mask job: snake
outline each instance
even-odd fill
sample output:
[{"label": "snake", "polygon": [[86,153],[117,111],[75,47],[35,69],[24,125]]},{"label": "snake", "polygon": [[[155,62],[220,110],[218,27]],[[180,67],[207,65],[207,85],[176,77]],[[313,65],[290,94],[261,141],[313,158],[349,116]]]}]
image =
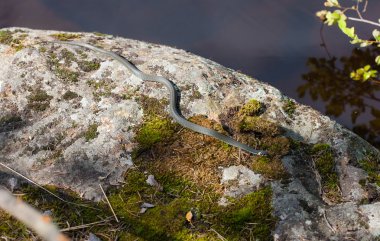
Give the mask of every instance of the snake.
[{"label": "snake", "polygon": [[261,150],[257,150],[250,146],[240,142],[228,136],[222,134],[216,131],[199,125],[189,121],[182,115],[179,107],[180,99],[179,94],[179,90],[175,84],[171,81],[161,76],[147,74],[138,69],[135,65],[130,62],[125,58],[113,52],[102,49],[86,43],[74,41],[49,41],[49,42],[58,44],[71,45],[86,48],[91,50],[105,55],[117,61],[127,68],[134,76],[144,81],[148,81],[157,82],[164,85],[168,89],[170,94],[169,107],[169,113],[172,118],[178,123],[184,127],[189,129],[195,132],[203,134],[217,139],[221,141],[230,145],[238,148],[254,155],[266,155],[268,152]]}]

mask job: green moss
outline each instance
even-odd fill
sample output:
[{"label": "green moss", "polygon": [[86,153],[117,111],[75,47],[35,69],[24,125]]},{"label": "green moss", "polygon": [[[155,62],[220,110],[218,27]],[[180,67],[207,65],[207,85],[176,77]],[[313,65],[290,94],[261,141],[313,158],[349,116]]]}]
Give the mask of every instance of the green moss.
[{"label": "green moss", "polygon": [[168,117],[168,115],[166,111],[165,112],[165,107],[168,106],[168,100],[164,99],[158,100],[160,99],[152,98],[144,95],[140,95],[138,101],[139,103],[142,107],[144,111],[144,116],[148,117],[151,116]]},{"label": "green moss", "polygon": [[[72,71],[65,66],[63,66],[59,64],[59,60],[56,54],[54,53],[50,53],[49,56],[48,63],[53,72],[62,80],[66,82],[78,82],[79,80],[79,73],[77,72]],[[60,54],[61,56],[64,60],[66,64],[67,65],[71,64],[71,62],[76,60],[72,52],[69,51],[64,49],[65,50],[62,50]]]},{"label": "green moss", "polygon": [[17,115],[6,115],[0,118],[0,126],[3,126],[8,125],[14,123],[21,122],[22,120],[21,116]]},{"label": "green moss", "polygon": [[0,232],[3,238],[7,240],[27,240],[27,238],[31,236],[29,236],[30,232],[26,227],[26,226],[9,215],[3,211],[0,210]]},{"label": "green moss", "polygon": [[154,116],[149,118],[140,128],[137,133],[136,138],[137,141],[143,149],[147,149],[149,148],[156,143],[165,141],[166,140],[170,138],[174,133],[174,126],[172,122],[168,119],[167,118],[163,118],[156,116]]},{"label": "green moss", "polygon": [[258,157],[252,164],[251,167],[254,171],[259,173],[270,179],[282,179],[287,178],[290,176],[289,175],[286,171],[281,161],[277,159],[272,159],[268,157],[264,156],[260,156],[262,157]]},{"label": "green moss", "polygon": [[23,49],[24,48],[26,47],[22,44],[16,44],[11,46],[17,51],[19,51]]},{"label": "green moss", "polygon": [[42,52],[40,53],[45,53],[46,51],[46,47],[44,46],[42,46],[38,48],[38,51]]},{"label": "green moss", "polygon": [[87,142],[91,140],[96,138],[98,136],[98,132],[97,131],[98,125],[96,124],[90,124],[88,128],[84,135],[85,138]]},{"label": "green moss", "polygon": [[[71,238],[82,239],[89,232],[106,237],[112,240],[120,239],[147,240],[217,240],[218,236],[209,230],[214,229],[228,240],[271,240],[271,231],[274,227],[276,220],[272,215],[272,208],[271,204],[272,194],[270,186],[249,194],[240,199],[231,199],[232,204],[226,208],[216,205],[220,195],[194,185],[190,182],[182,178],[169,173],[160,173],[149,170],[160,184],[162,189],[150,186],[146,182],[147,175],[143,170],[131,169],[126,174],[124,184],[121,188],[114,189],[107,195],[120,223],[108,220],[107,225],[92,225],[79,231],[66,232]],[[29,186],[22,186],[22,199],[41,210],[48,210],[52,212],[53,221],[63,228],[67,227],[67,223],[71,226],[75,226],[105,220],[112,215],[107,205],[100,203],[85,202],[69,190],[62,190],[52,186],[46,188],[72,203],[66,203],[39,189]],[[31,237],[30,232],[22,225],[16,222],[7,215],[3,216],[0,212],[0,230],[3,236],[16,239],[27,239]],[[140,213],[141,204],[145,202],[152,203],[156,207],[148,209],[145,213]],[[194,216],[190,224],[186,219],[186,215],[190,210]]]},{"label": "green moss", "polygon": [[240,110],[240,114],[248,116],[255,116],[259,115],[263,111],[263,107],[264,107],[262,103],[254,99],[250,99]]},{"label": "green moss", "polygon": [[64,100],[69,100],[74,99],[80,96],[76,93],[69,90],[67,91],[66,91],[62,97]]},{"label": "green moss", "polygon": [[[149,186],[146,182],[146,175],[141,171],[137,170],[133,170],[127,173],[125,184],[122,189],[110,195],[109,199],[118,217],[130,225],[129,233],[146,240],[214,240],[217,236],[212,232],[208,231],[212,228],[229,240],[248,240],[253,238],[263,240],[271,240],[271,230],[273,230],[276,221],[272,214],[271,200],[272,196],[270,186],[248,195],[238,200],[232,198],[233,205],[224,208],[216,204],[220,196],[212,193],[208,190],[203,190],[187,181],[171,174],[164,174],[154,173],[157,180],[162,186],[163,190],[158,192],[156,187]],[[139,214],[140,205],[144,202],[154,203],[155,207],[147,210],[145,214]],[[193,213],[194,217],[191,224],[186,220],[186,213],[190,211]]]},{"label": "green moss", "polygon": [[219,218],[223,227],[229,227],[225,233],[229,236],[228,240],[242,240],[242,237],[249,237],[255,240],[272,240],[271,233],[275,225],[276,221],[275,217],[272,216],[273,209],[271,205],[272,197],[272,192],[270,187],[265,187],[265,188],[249,194],[237,201],[233,206],[229,206],[220,210],[218,219]]},{"label": "green moss", "polygon": [[339,183],[338,176],[335,169],[334,154],[332,148],[327,144],[316,144],[311,148],[311,152],[315,165],[316,169],[321,177],[321,183],[323,191],[330,200],[334,202],[340,200],[339,189]]},{"label": "green moss", "polygon": [[375,154],[371,153],[365,153],[365,154],[364,158],[358,161],[359,165],[368,173],[367,181],[370,183],[374,183],[380,186],[380,168],[379,159]]},{"label": "green moss", "polygon": [[0,31],[0,43],[10,45],[12,42],[13,41],[12,32],[8,30],[4,30],[6,31]]},{"label": "green moss", "polygon": [[37,90],[27,97],[28,101],[28,108],[40,112],[45,111],[50,105],[50,101],[53,97],[47,94],[46,91],[39,89],[37,89]]},{"label": "green moss", "polygon": [[93,94],[94,98],[96,101],[100,101],[102,97],[108,97],[112,95],[112,91],[115,86],[115,84],[114,83],[107,80],[89,80],[88,79],[87,84],[94,89]]},{"label": "green moss", "polygon": [[69,66],[72,62],[76,62],[77,60],[73,52],[70,51],[65,48],[60,52],[61,59],[62,58],[64,60],[66,65]]},{"label": "green moss", "polygon": [[25,47],[22,43],[22,39],[23,41],[27,35],[23,34],[16,38],[14,37],[12,32],[8,30],[2,30],[4,31],[0,31],[0,43],[12,46],[17,52]]},{"label": "green moss", "polygon": [[58,77],[64,81],[69,82],[74,82],[74,83],[79,81],[79,73],[72,71],[67,68],[63,67],[58,67],[55,72]]},{"label": "green moss", "polygon": [[359,183],[363,188],[366,186],[366,181],[367,183],[366,179],[361,179],[360,178]]},{"label": "green moss", "polygon": [[276,137],[268,138],[262,138],[260,146],[260,148],[264,149],[272,156],[276,156],[280,157],[288,154],[290,150],[290,143],[289,138],[282,136],[274,136]]},{"label": "green moss", "polygon": [[281,129],[275,124],[274,123],[260,117],[252,116],[247,116],[243,117],[239,124],[239,131],[244,132],[252,132],[267,136],[275,136],[281,134]]},{"label": "green moss", "polygon": [[51,34],[50,36],[54,37],[54,38],[59,40],[62,41],[67,41],[79,38],[83,35],[78,34],[62,33],[57,33],[55,34]]},{"label": "green moss", "polygon": [[293,117],[294,114],[296,109],[296,106],[295,102],[290,99],[286,99],[284,104],[282,108],[283,108],[284,112],[288,114],[287,115],[290,117]]},{"label": "green moss", "polygon": [[94,60],[90,61],[82,61],[78,62],[79,67],[83,70],[83,71],[88,72],[92,71],[97,70],[100,68],[100,64],[99,60]]}]

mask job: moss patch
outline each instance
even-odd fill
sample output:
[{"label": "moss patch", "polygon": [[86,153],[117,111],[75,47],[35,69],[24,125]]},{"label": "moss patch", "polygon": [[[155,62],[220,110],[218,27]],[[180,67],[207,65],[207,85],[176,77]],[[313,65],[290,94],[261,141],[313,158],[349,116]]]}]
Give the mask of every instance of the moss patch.
[{"label": "moss patch", "polygon": [[295,102],[290,99],[286,99],[284,104],[282,108],[283,108],[284,112],[290,117],[292,118],[294,114],[296,109],[296,105]]},{"label": "moss patch", "polygon": [[37,89],[37,90],[33,92],[27,97],[28,101],[28,108],[40,112],[45,111],[50,105],[50,101],[53,97],[47,94],[47,92],[41,89]]},{"label": "moss patch", "polygon": [[81,69],[82,70],[86,72],[95,71],[93,70],[98,70],[100,67],[100,61],[95,59],[95,60],[90,61],[86,61],[86,60],[78,62],[78,64]]},{"label": "moss patch", "polygon": [[17,52],[25,47],[22,42],[27,36],[27,34],[21,34],[15,37],[13,32],[12,32],[8,30],[4,30],[0,31],[0,43],[4,44],[9,45],[15,49]]},{"label": "moss patch", "polygon": [[338,176],[335,169],[334,154],[331,147],[327,144],[315,144],[311,149],[311,154],[317,170],[321,178],[322,191],[327,198],[332,202],[339,202],[341,198],[339,192],[339,183]]},{"label": "moss patch", "polygon": [[[79,80],[79,73],[71,70],[69,68],[72,62],[72,61],[76,61],[74,54],[66,49],[63,49],[58,55],[52,52],[49,52],[48,61],[48,63],[52,71],[56,74],[58,78],[65,82],[78,82]],[[58,62],[62,59],[63,59],[65,63],[64,65],[63,65]]]},{"label": "moss patch", "polygon": [[365,153],[365,154],[364,158],[358,161],[360,167],[364,169],[368,174],[367,180],[360,180],[362,181],[362,185],[365,186],[366,182],[370,183],[374,183],[379,186],[380,186],[380,161],[379,163],[380,158],[374,154],[369,152],[370,153]]},{"label": "moss patch", "polygon": [[[96,59],[92,60],[83,59],[88,57],[83,51],[79,50],[78,52],[79,56],[65,48],[63,48],[60,52],[56,53],[51,50],[48,53],[48,64],[50,68],[59,78],[65,82],[79,82],[80,71],[73,70],[73,68],[78,68],[73,66],[73,63],[77,63],[78,66],[81,71],[88,72],[96,70],[100,68],[100,60]],[[46,48],[44,51],[46,52]]]},{"label": "moss patch", "polygon": [[91,140],[96,138],[97,137],[99,133],[97,132],[98,124],[90,124],[84,135],[85,138],[87,142]]},{"label": "moss patch", "polygon": [[13,115],[9,114],[7,115],[6,115],[0,118],[0,126],[5,126],[20,122],[22,121],[22,120],[21,116],[17,115]]},{"label": "moss patch", "polygon": [[74,99],[80,96],[76,93],[69,90],[67,91],[66,91],[62,97],[64,100],[69,100]]},{"label": "moss patch", "polygon": [[13,40],[12,33],[11,31],[6,30],[4,31],[0,31],[0,43],[9,45],[11,44]]},{"label": "moss patch", "polygon": [[250,99],[240,110],[240,114],[248,116],[255,116],[260,115],[264,108],[263,104],[260,102],[254,99]]},{"label": "moss patch", "polygon": [[281,134],[281,131],[277,125],[271,122],[260,117],[253,116],[245,116],[240,120],[239,125],[239,131],[242,132],[253,132],[260,135],[269,136],[271,137],[276,136]]},{"label": "moss patch", "polygon": [[165,118],[162,118],[155,116],[153,117],[152,117],[147,121],[143,124],[137,133],[136,140],[138,141],[142,148],[146,149],[159,142],[162,142],[171,137],[174,133],[174,126],[171,122],[171,121]]},{"label": "moss patch", "polygon": [[258,157],[255,162],[251,163],[251,168],[257,172],[264,175],[268,178],[275,179],[284,179],[289,177],[289,175],[286,171],[280,159],[270,158],[264,156],[262,157]]},{"label": "moss patch", "polygon": [[92,80],[88,80],[87,83],[89,86],[93,88],[93,96],[96,101],[100,101],[102,97],[109,97],[112,95],[112,91],[116,85],[115,84],[112,80],[108,79],[103,79],[99,80],[91,79]]},{"label": "moss patch", "polygon": [[[259,149],[263,147],[270,152],[269,162],[260,162],[260,157],[249,155],[241,155],[238,149],[216,139],[212,137],[206,136],[181,127],[177,124],[173,126],[169,118],[165,113],[161,113],[165,105],[159,103],[159,101],[146,98],[141,98],[143,101],[145,123],[138,128],[136,140],[145,151],[136,152],[135,161],[145,168],[158,170],[163,173],[169,170],[177,175],[182,176],[200,186],[208,186],[216,192],[221,192],[220,175],[218,167],[224,167],[234,165],[244,165],[249,167],[269,178],[274,178],[279,179],[287,177],[285,169],[282,164],[280,157],[288,153],[290,145],[287,138],[280,136],[281,131],[275,124],[265,120],[260,117],[243,115],[238,109],[235,115],[230,118],[233,119],[231,126],[233,133],[233,138],[255,147]],[[219,123],[209,120],[204,116],[193,116],[189,120],[197,124],[217,131],[225,135],[229,135]],[[250,127],[241,131],[242,120],[244,120],[244,125]],[[255,127],[256,132],[252,131]],[[256,122],[251,121],[253,118]]]},{"label": "moss patch", "polygon": [[57,34],[53,34],[49,35],[51,36],[58,40],[63,41],[67,41],[75,39],[82,37],[82,35],[80,34],[63,33],[62,33],[55,33]]},{"label": "moss patch", "polygon": [[[253,238],[264,240],[271,240],[270,232],[274,227],[276,221],[272,214],[271,200],[272,196],[271,189],[267,187],[237,200],[231,199],[232,205],[228,207],[221,207],[217,205],[217,201],[220,196],[207,189],[196,186],[190,182],[171,174],[163,174],[156,170],[151,170],[162,187],[162,191],[148,185],[145,181],[147,177],[142,171],[133,170],[126,175],[126,185],[120,190],[113,194],[109,198],[112,205],[115,209],[118,216],[122,218],[125,222],[130,224],[130,233],[146,240],[215,240],[217,236],[211,229],[215,230],[229,240],[249,240]],[[155,207],[147,210],[144,214],[139,213],[140,207],[143,202],[153,203]],[[194,214],[191,223],[186,220],[186,214],[189,210]],[[254,221],[258,225],[251,225]]]}]

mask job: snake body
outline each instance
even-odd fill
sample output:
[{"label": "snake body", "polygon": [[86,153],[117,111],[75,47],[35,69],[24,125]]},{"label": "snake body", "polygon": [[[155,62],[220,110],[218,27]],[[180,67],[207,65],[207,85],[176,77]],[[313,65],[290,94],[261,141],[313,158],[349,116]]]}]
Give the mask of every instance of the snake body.
[{"label": "snake body", "polygon": [[183,117],[180,111],[179,107],[179,103],[180,99],[175,85],[169,80],[165,78],[160,76],[150,75],[143,72],[124,58],[113,52],[102,49],[85,43],[77,42],[56,41],[52,41],[52,43],[65,44],[83,47],[103,54],[119,62],[124,66],[135,76],[145,81],[151,81],[160,83],[166,86],[170,93],[169,112],[172,118],[181,125],[196,132],[213,137],[222,141],[228,144],[236,147],[255,155],[264,155],[267,153],[261,150],[257,150],[247,145],[237,141],[230,137],[222,134],[216,131],[196,124],[189,121]]}]

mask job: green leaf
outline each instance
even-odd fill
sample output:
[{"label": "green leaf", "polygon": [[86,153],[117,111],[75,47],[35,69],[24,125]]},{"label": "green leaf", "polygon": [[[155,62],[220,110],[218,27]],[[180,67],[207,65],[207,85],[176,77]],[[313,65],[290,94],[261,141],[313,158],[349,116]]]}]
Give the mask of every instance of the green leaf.
[{"label": "green leaf", "polygon": [[367,71],[372,67],[370,65],[366,65],[365,67],[364,65],[364,70]]},{"label": "green leaf", "polygon": [[[355,39],[356,35],[355,36],[355,31],[354,27],[348,28],[347,27],[346,19],[345,17],[341,17],[338,21],[338,25],[342,32],[346,34],[346,35],[352,39]],[[344,16],[343,12],[342,15],[343,16]]]},{"label": "green leaf", "polygon": [[376,57],[375,60],[376,64],[379,65],[380,65],[380,55]]},{"label": "green leaf", "polygon": [[363,81],[366,81],[371,77],[371,73],[367,72],[366,71],[363,75]]},{"label": "green leaf", "polygon": [[325,22],[330,26],[339,22],[340,21],[344,21],[345,23],[346,17],[340,10],[336,10],[333,12],[328,11],[326,14],[326,20]]},{"label": "green leaf", "polygon": [[372,33],[376,41],[380,41],[380,31],[376,29],[374,29]]},{"label": "green leaf", "polygon": [[360,39],[359,39],[357,35],[356,34],[352,41],[349,42],[352,44],[362,43],[364,41]]}]

